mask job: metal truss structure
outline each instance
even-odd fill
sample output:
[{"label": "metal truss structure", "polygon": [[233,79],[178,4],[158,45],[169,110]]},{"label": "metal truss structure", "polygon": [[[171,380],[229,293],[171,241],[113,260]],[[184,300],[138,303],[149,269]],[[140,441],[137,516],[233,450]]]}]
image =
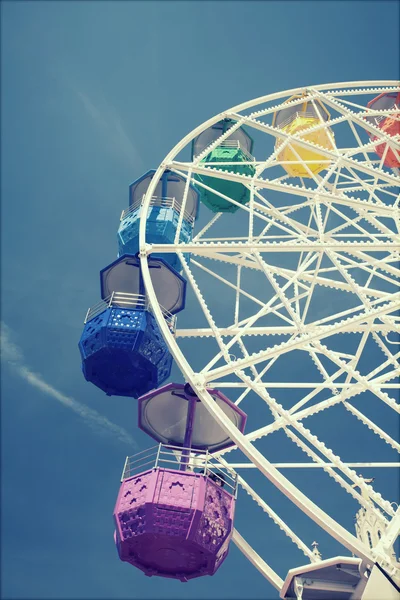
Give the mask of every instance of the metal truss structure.
[{"label": "metal truss structure", "polygon": [[[213,213],[202,207],[199,230],[189,244],[178,243],[185,205],[184,197],[174,245],[147,244],[144,216],[140,224],[140,252],[142,271],[149,300],[163,335],[185,380],[189,382],[211,414],[236,444],[234,448],[220,452],[218,459],[231,469],[250,475],[255,468],[310,519],[357,557],[369,562],[380,562],[394,577],[400,573],[391,548],[400,531],[400,512],[393,500],[383,498],[382,477],[397,473],[399,444],[395,434],[398,420],[400,297],[399,175],[374,153],[378,140],[400,156],[400,139],[388,135],[366,120],[368,100],[379,94],[400,89],[396,81],[373,81],[312,86],[257,98],[221,113],[195,129],[176,145],[159,167],[146,194],[142,215],[146,215],[154,190],[165,169],[178,173],[190,184],[213,190],[193,177],[200,175],[242,183],[251,193],[247,206],[212,190],[239,207],[235,214]],[[147,259],[150,253],[178,252],[189,289],[186,311],[179,316],[175,334],[170,331],[152,288]],[[319,146],[298,134],[290,135],[272,125],[273,114],[280,108],[302,103],[299,99],[287,103],[290,95],[305,93],[312,104],[320,100],[330,113],[330,119],[315,126],[313,130],[324,129],[334,142],[334,150]],[[243,125],[254,138],[255,156],[246,158],[256,168],[253,176],[242,175],[219,164],[204,162],[205,156]],[[286,474],[300,471],[325,476],[337,483],[337,494],[349,494],[355,508],[350,520],[330,517],[315,491],[294,484]],[[237,482],[312,562],[319,558],[242,475]],[[249,431],[241,435],[215,403],[205,388],[219,387],[249,414]],[[191,162],[187,160],[189,144],[196,136],[225,117],[236,123]],[[353,534],[355,510],[361,507],[380,522],[381,540],[372,546]],[[283,586],[280,577],[241,535],[235,530],[233,538],[238,547],[278,590]],[[308,174],[308,178],[290,177],[279,156],[284,146],[290,148],[296,160]],[[316,152],[325,163],[323,170],[316,175],[301,155],[301,149]],[[286,463],[278,454],[283,438],[293,450],[293,459]],[[376,489],[358,472],[367,466],[376,479]],[[279,435],[275,453],[267,442]]]}]

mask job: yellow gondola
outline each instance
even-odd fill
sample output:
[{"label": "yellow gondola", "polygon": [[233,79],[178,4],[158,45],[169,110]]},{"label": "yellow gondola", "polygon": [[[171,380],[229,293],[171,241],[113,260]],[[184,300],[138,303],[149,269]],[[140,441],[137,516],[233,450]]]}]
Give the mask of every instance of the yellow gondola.
[{"label": "yellow gondola", "polygon": [[[295,95],[288,99],[287,103],[304,97],[304,102],[274,112],[272,125],[288,134],[293,135],[303,130],[307,130],[327,122],[330,118],[330,114],[320,100],[310,101],[305,94]],[[286,145],[277,156],[286,172],[291,176],[309,178],[327,168],[330,159],[317,151],[304,148],[296,143]],[[329,128],[325,127],[301,135],[302,139],[331,150],[335,149],[334,134]],[[276,151],[284,142],[285,138],[277,138],[275,146]]]}]

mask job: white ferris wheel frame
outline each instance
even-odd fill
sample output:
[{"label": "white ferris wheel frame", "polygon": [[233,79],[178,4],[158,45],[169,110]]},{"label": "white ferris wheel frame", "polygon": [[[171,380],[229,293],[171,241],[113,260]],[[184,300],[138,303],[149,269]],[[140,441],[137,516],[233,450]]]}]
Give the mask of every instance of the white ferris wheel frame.
[{"label": "white ferris wheel frame", "polygon": [[[328,125],[347,119],[357,139],[357,133],[352,125],[356,123],[376,135],[393,149],[400,151],[400,144],[352,112],[351,96],[355,94],[376,94],[399,89],[399,81],[364,81],[330,84],[298,88],[264,96],[236,106],[213,117],[185,136],[168,154],[155,173],[143,201],[139,231],[140,260],[144,283],[151,307],[166,343],[185,379],[193,388],[208,411],[249,460],[247,464],[230,464],[230,468],[256,468],[310,518],[352,553],[370,565],[375,562],[390,563],[389,550],[400,532],[400,509],[396,509],[353,471],[354,467],[372,465],[382,467],[399,466],[399,463],[345,463],[306,429],[299,420],[310,410],[281,412],[278,404],[271,401],[270,407],[276,422],[250,434],[242,434],[228,419],[206,390],[214,379],[257,364],[269,357],[279,356],[280,350],[272,347],[255,356],[245,356],[229,364],[229,345],[221,345],[220,355],[226,358],[226,365],[201,374],[194,371],[171,333],[158,304],[150,276],[147,258],[151,252],[176,252],[181,260],[187,279],[206,313],[207,306],[184,258],[184,252],[195,252],[199,256],[211,256],[227,249],[242,251],[318,251],[321,258],[323,253],[342,250],[344,243],[362,259],[369,250],[389,250],[398,258],[399,238],[379,221],[380,234],[375,235],[372,242],[364,239],[347,242],[307,238],[307,230],[299,230],[299,241],[281,241],[270,244],[253,240],[251,230],[247,241],[198,243],[195,238],[191,243],[179,244],[179,235],[190,181],[193,173],[210,175],[210,169],[199,164],[200,160],[218,144],[221,138],[212,144],[190,163],[175,161],[175,157],[200,133],[222,119],[230,118],[236,121],[230,133],[244,123],[283,140],[284,145],[295,138],[297,147],[315,148],[312,143],[287,134],[258,120],[257,113],[245,116],[241,112],[266,102],[277,101],[306,91],[314,99],[321,98],[328,107],[339,109],[345,117],[329,120]],[[257,176],[275,157],[276,152],[264,162],[254,162],[257,171],[252,178],[213,168],[211,176],[244,183],[250,190],[250,204],[241,208],[248,212],[251,224],[256,195],[254,183],[257,179],[257,186],[305,197],[306,201],[314,195],[353,207],[377,225],[376,215],[393,217],[398,211],[398,198],[390,207],[375,197],[377,176],[384,179],[388,186],[398,185],[400,179],[383,168],[383,159],[375,166],[366,154],[373,150],[374,143],[363,144],[364,163],[351,157],[357,149],[331,150],[317,146],[319,152],[335,165],[328,168],[328,173],[343,164],[376,178],[369,199],[363,200],[326,190],[328,177],[313,178],[317,185],[316,190],[285,183],[284,178],[263,180]],[[374,511],[376,516],[385,521],[386,530],[379,544],[372,549],[338,523],[287,479],[279,470],[290,466],[323,468],[364,507]],[[369,295],[368,285],[361,289],[343,270],[346,283],[335,285],[356,293],[363,299],[364,314],[349,318],[345,311],[339,323],[323,325],[287,343],[287,350],[313,343],[324,353],[326,348],[320,344],[324,337],[340,331],[389,332],[398,329],[396,318],[384,316],[400,307],[399,294],[395,294],[384,304],[385,293],[377,290],[374,296]],[[157,185],[165,169],[170,169],[186,177],[186,186],[174,245],[146,243],[146,216]],[[310,449],[303,448],[314,463],[300,464],[272,464],[251,442],[284,424],[291,425],[325,456],[326,462]],[[346,401],[361,391],[369,389],[398,413],[400,408],[388,395],[364,378],[357,377],[355,368],[333,356],[339,371],[346,365],[348,377],[353,376],[358,381],[350,385],[335,384],[339,391],[339,400],[362,422],[383,440],[399,451],[400,445],[367,417]],[[253,549],[235,529],[232,540],[250,561],[277,590],[282,588],[283,580]],[[284,531],[312,562],[317,557],[240,476],[239,482],[257,503]],[[266,388],[241,372],[242,384],[234,383],[230,387],[245,387],[265,395]],[[201,332],[203,336],[213,336],[222,341],[223,331],[218,329],[209,314],[209,329]],[[327,374],[320,363],[324,380],[319,386],[332,388],[335,377]],[[398,355],[386,354],[395,371],[399,368]],[[400,270],[384,263],[392,277],[398,277]],[[345,106],[336,102],[336,96],[350,96]],[[354,483],[353,487],[334,470],[339,469]],[[229,331],[234,339],[240,339],[240,330]],[[399,387],[386,381],[391,378],[383,379],[384,388]],[[276,111],[276,105],[262,111],[263,115]],[[381,325],[370,325],[377,316],[381,316]],[[356,364],[364,346],[362,341],[356,356]],[[380,506],[391,519],[387,519],[374,505]],[[191,335],[189,330],[181,330],[181,337]],[[300,441],[293,432],[291,437],[299,446]],[[217,213],[205,229],[222,213]],[[313,384],[303,384],[304,388],[314,388]],[[302,160],[294,148],[290,146],[297,158]],[[243,266],[249,266],[249,261],[242,259]],[[251,329],[251,318],[244,328]],[[355,483],[360,489],[360,495],[354,488]],[[240,282],[235,291],[239,297]],[[292,334],[300,331],[292,326]],[[313,129],[326,127],[322,124]],[[268,213],[274,215],[272,207]]]}]

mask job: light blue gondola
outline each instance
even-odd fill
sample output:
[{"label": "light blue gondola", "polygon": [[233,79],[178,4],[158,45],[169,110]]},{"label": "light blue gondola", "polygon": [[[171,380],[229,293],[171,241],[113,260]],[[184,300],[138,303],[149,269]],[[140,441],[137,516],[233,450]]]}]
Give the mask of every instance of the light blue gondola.
[{"label": "light blue gondola", "polygon": [[[157,185],[150,203],[146,226],[146,238],[149,243],[169,244],[174,243],[186,185],[186,179],[166,169]],[[118,237],[119,255],[128,254],[136,254],[139,250],[139,227],[142,204],[145,194],[156,171],[154,169],[149,171],[130,185],[129,190],[129,208],[122,212],[120,225],[118,231]],[[179,239],[180,244],[190,242],[192,238],[194,222],[198,215],[199,195],[193,185],[189,185]],[[181,266],[178,256],[174,253],[165,253],[159,254],[155,253],[151,256],[164,258],[174,269],[180,270]],[[185,258],[189,259],[189,255],[185,254]]]}]

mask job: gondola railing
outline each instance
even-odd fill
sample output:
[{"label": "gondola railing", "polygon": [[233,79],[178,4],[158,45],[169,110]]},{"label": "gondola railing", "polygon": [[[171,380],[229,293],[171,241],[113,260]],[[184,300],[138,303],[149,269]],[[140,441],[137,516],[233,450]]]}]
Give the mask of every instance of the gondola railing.
[{"label": "gondola railing", "polygon": [[220,482],[230,493],[236,497],[237,489],[237,475],[233,470],[229,469],[208,451],[162,444],[160,444],[140,452],[132,456],[127,456],[125,462],[121,478],[121,482],[144,471],[156,468],[177,469],[183,452],[186,454],[185,458],[187,470],[210,477],[217,483]]},{"label": "gondola railing", "polygon": [[[169,208],[176,210],[176,212],[180,213],[182,208],[182,201],[178,200],[174,197],[161,197],[153,196],[150,201],[150,207]],[[126,209],[123,210],[120,217],[120,222],[126,218],[131,214],[137,210],[142,206],[144,201],[145,195],[143,195],[142,198],[137,200],[131,205]],[[184,211],[184,219],[192,225],[194,224],[194,216],[190,214],[186,211]]]},{"label": "gondola railing", "polygon": [[[88,309],[85,317],[84,324],[85,324],[99,315],[112,306],[120,308],[125,308],[134,309],[137,311],[147,311],[152,312],[151,306],[146,295],[113,291],[111,295],[102,300],[95,305]],[[176,327],[176,316],[172,314],[160,305],[164,317],[171,331],[175,333]]]}]

